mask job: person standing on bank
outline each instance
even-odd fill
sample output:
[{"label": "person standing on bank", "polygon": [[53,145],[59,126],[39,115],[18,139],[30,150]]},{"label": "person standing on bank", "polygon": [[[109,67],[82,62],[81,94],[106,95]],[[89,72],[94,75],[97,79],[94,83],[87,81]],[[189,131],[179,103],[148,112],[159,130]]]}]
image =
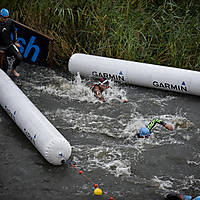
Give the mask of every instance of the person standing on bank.
[{"label": "person standing on bank", "polygon": [[145,126],[141,128],[139,133],[135,135],[139,138],[146,138],[150,137],[152,128],[157,124],[159,124],[163,126],[169,130],[171,130],[172,132],[173,128],[172,125],[168,124],[161,120],[157,118],[154,118],[148,125],[147,127]]},{"label": "person standing on bank", "polygon": [[[9,18],[9,11],[6,9],[4,8],[0,10],[0,50],[3,50],[4,52],[4,58],[6,59],[7,56],[14,56],[15,58],[15,60],[13,64],[12,69],[13,74],[17,77],[20,75],[16,70],[16,67],[20,65],[23,59],[23,58],[18,48],[21,46],[17,43],[17,32],[15,28],[14,22]],[[8,63],[6,62],[5,61],[2,68],[7,74],[8,67]],[[13,41],[11,38],[11,32],[13,35]]]}]

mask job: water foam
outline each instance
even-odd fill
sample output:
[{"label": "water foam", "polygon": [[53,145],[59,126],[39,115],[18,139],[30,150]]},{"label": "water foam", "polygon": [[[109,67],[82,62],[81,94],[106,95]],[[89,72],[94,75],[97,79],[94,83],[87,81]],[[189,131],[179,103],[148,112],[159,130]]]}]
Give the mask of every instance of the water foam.
[{"label": "water foam", "polygon": [[[109,141],[103,141],[102,146],[88,145],[88,148],[83,145],[75,145],[74,147],[75,160],[86,169],[91,170],[98,168],[104,169],[117,177],[124,176],[130,176],[131,174],[130,166],[140,158],[141,160],[143,152],[155,146],[170,144],[184,144],[184,142],[174,137],[177,131],[181,131],[193,127],[193,123],[188,120],[185,114],[180,109],[175,115],[169,114],[158,116],[161,119],[173,125],[175,129],[175,131],[169,134],[164,134],[169,131],[162,127],[156,126],[153,130],[152,136],[148,139],[135,139],[134,136],[144,124],[148,124],[155,116],[151,115],[145,117],[136,111],[137,106],[143,101],[143,97],[138,100],[131,100],[128,104],[132,106],[130,115],[126,113],[122,114],[117,117],[110,117],[107,112],[102,115],[96,112],[96,107],[89,111],[82,111],[73,107],[71,107],[64,109],[57,109],[56,112],[50,112],[46,111],[45,115],[49,115],[52,121],[59,119],[59,124],[57,128],[76,130],[76,133],[80,133],[85,132],[89,133],[100,134],[114,138],[116,143],[116,146]],[[44,93],[71,100],[77,100],[81,102],[98,103],[102,104],[97,108],[103,111],[111,107],[116,110],[116,105],[112,102],[121,102],[121,99],[126,98],[127,93],[125,89],[121,89],[119,85],[111,81],[110,82],[111,88],[107,90],[104,94],[107,104],[102,103],[96,99],[90,89],[90,87],[94,82],[83,79],[81,79],[79,73],[72,82],[64,78],[53,74],[50,81],[48,77],[43,86],[34,86],[34,88]],[[147,101],[153,102],[162,109],[166,107],[167,102],[177,97],[170,96],[162,97],[155,97],[151,98]],[[159,187],[165,190],[170,186],[170,182],[160,180]],[[187,142],[192,137],[188,135],[184,135],[183,137]],[[133,152],[130,159],[129,153],[126,156],[123,152],[127,148],[127,153],[128,152]],[[198,165],[198,162],[194,161],[188,161],[188,164],[194,165]],[[123,146],[119,147],[119,140],[122,140]],[[159,178],[155,178],[154,182],[159,182]]]},{"label": "water foam", "polygon": [[[117,177],[124,175],[126,176],[130,176],[131,172],[130,171],[130,163],[127,159],[123,159],[123,154],[119,148],[117,147],[100,146],[96,147],[79,145],[77,145],[73,147],[73,151],[75,152],[75,156],[74,160],[79,164],[87,169],[87,171],[91,171],[97,168],[101,168],[106,170],[113,174]],[[83,162],[87,160],[87,164]],[[80,153],[84,151],[85,152],[84,154]]]},{"label": "water foam", "polygon": [[[92,103],[100,102],[94,95],[90,88],[90,86],[94,84],[94,82],[86,80],[87,79],[82,79],[79,73],[75,76],[73,81],[69,81],[66,79],[62,77],[56,75],[52,76],[52,82],[44,86],[34,86],[34,89],[36,89],[47,93],[51,95],[53,95],[64,98],[68,98],[72,100],[77,100],[81,101],[94,102]],[[104,97],[107,103],[114,101],[112,100],[118,100],[116,101],[123,102],[126,98],[126,92],[125,90],[120,88],[117,84],[110,80],[110,84],[111,88],[107,89],[103,94]]]},{"label": "water foam", "polygon": [[170,180],[165,180],[165,181],[160,179],[156,176],[155,175],[152,179],[152,183],[156,185],[159,189],[166,190],[166,188],[169,189],[167,188],[172,188],[173,184]]}]

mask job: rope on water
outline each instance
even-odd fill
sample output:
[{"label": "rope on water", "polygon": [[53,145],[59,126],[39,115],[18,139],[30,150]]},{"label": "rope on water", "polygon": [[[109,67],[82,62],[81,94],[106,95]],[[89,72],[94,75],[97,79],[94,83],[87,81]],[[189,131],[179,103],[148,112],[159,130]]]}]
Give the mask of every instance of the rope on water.
[{"label": "rope on water", "polygon": [[[86,181],[88,181],[92,184],[94,188],[99,189],[100,189],[100,192],[101,190],[98,186],[98,184],[96,184],[89,178],[88,177],[88,176],[83,173],[83,171],[78,169],[78,167],[76,167],[74,162],[72,163],[73,162],[69,160],[68,159],[67,164],[77,171],[79,175],[80,175],[86,179],[88,180]],[[114,198],[113,197],[109,195],[104,192],[102,192],[102,194],[104,194],[107,198],[108,196],[109,200],[114,200]],[[101,193],[100,194],[95,194],[95,190],[94,189],[94,194],[97,195],[101,195]]]}]

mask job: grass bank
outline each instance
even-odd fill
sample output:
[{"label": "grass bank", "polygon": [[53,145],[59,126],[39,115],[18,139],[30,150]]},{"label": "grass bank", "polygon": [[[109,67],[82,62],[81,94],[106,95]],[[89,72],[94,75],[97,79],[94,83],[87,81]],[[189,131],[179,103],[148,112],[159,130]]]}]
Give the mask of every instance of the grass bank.
[{"label": "grass bank", "polygon": [[198,0],[186,0],[182,1],[168,0],[159,1],[153,0],[76,0],[73,1],[69,0],[9,0],[9,2],[1,0],[1,7],[7,7],[10,11],[12,18],[26,25],[44,33],[54,38],[55,40],[54,48],[55,52],[55,60],[60,64],[64,61],[68,60],[73,53],[79,52],[110,57],[141,62],[170,66],[188,69],[199,70],[200,64],[200,12],[200,5]]}]

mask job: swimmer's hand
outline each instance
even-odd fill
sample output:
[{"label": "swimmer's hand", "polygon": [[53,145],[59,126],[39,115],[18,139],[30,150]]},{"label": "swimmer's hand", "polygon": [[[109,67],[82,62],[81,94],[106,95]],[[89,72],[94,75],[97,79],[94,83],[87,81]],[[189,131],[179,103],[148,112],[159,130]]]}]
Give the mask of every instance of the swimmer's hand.
[{"label": "swimmer's hand", "polygon": [[128,101],[129,100],[125,99],[124,98],[123,103],[127,103]]},{"label": "swimmer's hand", "polygon": [[173,129],[172,125],[168,124],[165,124],[165,128],[166,128],[171,131],[173,131]]}]

